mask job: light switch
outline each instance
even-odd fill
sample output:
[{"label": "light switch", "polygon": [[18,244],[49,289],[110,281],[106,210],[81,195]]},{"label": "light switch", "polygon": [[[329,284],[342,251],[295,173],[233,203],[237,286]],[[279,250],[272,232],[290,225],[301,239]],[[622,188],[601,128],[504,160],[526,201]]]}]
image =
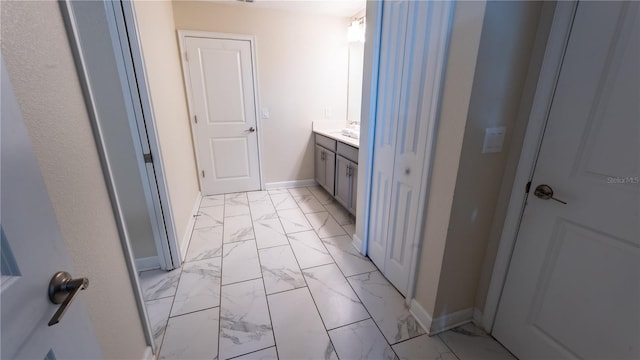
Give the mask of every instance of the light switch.
[{"label": "light switch", "polygon": [[502,151],[503,144],[506,131],[506,127],[496,127],[494,128],[486,128],[483,146],[482,153],[496,153]]},{"label": "light switch", "polygon": [[325,107],[324,110],[324,118],[327,119],[331,119],[333,115],[332,108],[330,107]]},{"label": "light switch", "polygon": [[263,120],[264,119],[269,119],[270,116],[269,109],[270,108],[264,107],[261,109],[262,116],[261,114]]}]

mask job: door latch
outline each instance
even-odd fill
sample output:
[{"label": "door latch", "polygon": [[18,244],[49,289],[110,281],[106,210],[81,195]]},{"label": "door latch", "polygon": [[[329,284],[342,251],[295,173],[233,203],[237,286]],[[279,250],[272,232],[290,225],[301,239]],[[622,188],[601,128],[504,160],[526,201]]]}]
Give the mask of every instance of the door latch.
[{"label": "door latch", "polygon": [[549,185],[543,184],[539,185],[538,185],[534,191],[534,195],[544,200],[552,199],[563,204],[567,204],[566,202],[561,200],[554,197],[553,198],[554,193],[552,188]]},{"label": "door latch", "polygon": [[64,271],[59,271],[54,275],[50,281],[48,289],[49,298],[52,303],[61,305],[49,322],[47,326],[51,326],[57,324],[65,313],[68,307],[80,291],[88,288],[89,284],[88,278],[81,278],[73,279],[69,273]]}]

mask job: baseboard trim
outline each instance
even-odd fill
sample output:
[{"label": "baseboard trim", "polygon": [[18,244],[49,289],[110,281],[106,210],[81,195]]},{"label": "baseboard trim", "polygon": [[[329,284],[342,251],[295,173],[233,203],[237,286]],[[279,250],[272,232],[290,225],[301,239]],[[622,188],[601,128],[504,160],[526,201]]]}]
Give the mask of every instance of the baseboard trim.
[{"label": "baseboard trim", "polygon": [[451,313],[445,314],[434,319],[415,299],[411,299],[410,311],[427,332],[431,336],[473,321],[474,313],[475,308],[469,308]]},{"label": "baseboard trim", "polygon": [[147,346],[143,354],[142,360],[154,360],[155,358],[153,351],[151,346]]},{"label": "baseboard trim", "polygon": [[358,251],[360,253],[363,255],[366,255],[363,248],[363,241],[354,233],[352,236],[352,244]]},{"label": "baseboard trim", "polygon": [[429,335],[431,335],[430,328],[432,321],[432,319],[429,313],[414,299],[411,299],[409,311],[414,317],[417,321],[427,333]]},{"label": "baseboard trim", "polygon": [[472,321],[477,327],[482,329],[486,331],[486,329],[484,329],[483,322],[483,314],[481,310],[477,308],[474,308],[473,311]]},{"label": "baseboard trim", "polygon": [[193,209],[192,209],[190,218],[182,238],[180,245],[181,263],[183,263],[186,258],[186,256],[190,241],[192,232],[194,227],[197,214],[202,200],[202,196],[201,192],[198,192],[194,205]]},{"label": "baseboard trim", "polygon": [[317,185],[316,179],[307,179],[305,180],[297,180],[277,182],[265,183],[265,189],[270,190],[288,188],[304,187]]},{"label": "baseboard trim", "polygon": [[158,269],[160,268],[160,265],[158,256],[150,256],[152,257],[148,257],[135,259],[136,270],[139,272],[144,271]]}]

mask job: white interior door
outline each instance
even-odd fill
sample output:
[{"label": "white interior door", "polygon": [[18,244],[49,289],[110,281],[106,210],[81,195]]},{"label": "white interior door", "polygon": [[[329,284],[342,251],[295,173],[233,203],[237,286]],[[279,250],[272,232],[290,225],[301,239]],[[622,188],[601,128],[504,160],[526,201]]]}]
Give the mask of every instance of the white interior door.
[{"label": "white interior door", "polygon": [[[557,359],[561,358],[608,359],[640,359],[640,151],[640,5],[636,2],[580,2],[578,6],[553,101],[506,282],[500,302],[494,329],[494,336],[521,359]],[[545,183],[553,188],[555,197],[567,203],[541,199],[534,195],[534,188]]]},{"label": "white interior door", "polygon": [[433,65],[438,43],[435,33],[439,21],[424,21],[436,16],[448,6],[432,2],[397,1],[383,4],[383,15],[380,68],[384,70],[379,80],[378,103],[376,113],[376,126],[371,203],[371,217],[368,254],[389,281],[404,295],[408,293],[413,255],[417,248],[420,210],[425,195],[421,194],[427,160],[427,146],[432,124],[427,120],[436,107],[433,100],[439,89],[437,70]]},{"label": "white interior door", "polygon": [[81,292],[71,304],[59,323],[50,327],[47,324],[60,305],[53,304],[48,300],[47,290],[50,279],[57,271],[67,271],[77,277],[82,275],[73,272],[68,254],[34,154],[3,62],[2,61],[1,87],[1,178],[0,182],[2,242],[1,246],[2,270],[0,290],[2,335],[0,353],[1,359],[100,359],[102,355]]},{"label": "white interior door", "polygon": [[195,141],[203,195],[207,195],[243,191],[259,190],[261,186],[259,168],[255,91],[255,75],[253,71],[251,42],[247,40],[218,39],[186,36],[184,40],[188,59],[186,64],[189,76],[192,112],[195,117],[194,122]]}]

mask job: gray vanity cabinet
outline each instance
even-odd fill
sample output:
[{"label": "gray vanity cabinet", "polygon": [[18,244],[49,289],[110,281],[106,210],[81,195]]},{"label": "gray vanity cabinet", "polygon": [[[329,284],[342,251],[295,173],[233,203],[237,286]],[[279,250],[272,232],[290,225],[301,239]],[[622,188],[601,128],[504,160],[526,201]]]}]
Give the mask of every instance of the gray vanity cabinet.
[{"label": "gray vanity cabinet", "polygon": [[335,194],[334,190],[335,168],[336,156],[335,152],[321,146],[316,141],[315,152],[315,181],[333,196]]},{"label": "gray vanity cabinet", "polygon": [[338,142],[337,147],[335,185],[335,198],[340,203],[351,213],[355,215],[357,190],[357,178],[358,164],[357,166],[358,149]]},{"label": "gray vanity cabinet", "polygon": [[358,149],[354,147],[328,137],[319,134],[315,134],[315,178],[319,185],[326,189],[330,194],[352,214],[355,215],[356,210],[358,158]]}]

